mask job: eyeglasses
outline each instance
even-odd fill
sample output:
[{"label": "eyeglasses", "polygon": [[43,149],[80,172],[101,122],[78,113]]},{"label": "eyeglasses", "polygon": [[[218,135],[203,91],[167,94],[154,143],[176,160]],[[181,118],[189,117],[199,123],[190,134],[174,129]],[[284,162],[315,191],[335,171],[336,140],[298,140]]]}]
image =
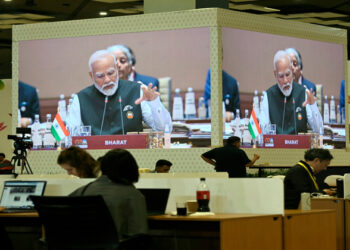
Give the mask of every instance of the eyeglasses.
[{"label": "eyeglasses", "polygon": [[114,68],[109,70],[105,73],[102,73],[98,72],[95,74],[96,78],[101,79],[105,78],[107,74],[108,77],[114,77],[112,76],[116,75],[117,72]]},{"label": "eyeglasses", "polygon": [[291,72],[292,71],[288,70],[284,73],[280,72],[277,73],[277,77],[280,79],[284,79],[284,77],[290,78],[289,77],[291,76]]}]

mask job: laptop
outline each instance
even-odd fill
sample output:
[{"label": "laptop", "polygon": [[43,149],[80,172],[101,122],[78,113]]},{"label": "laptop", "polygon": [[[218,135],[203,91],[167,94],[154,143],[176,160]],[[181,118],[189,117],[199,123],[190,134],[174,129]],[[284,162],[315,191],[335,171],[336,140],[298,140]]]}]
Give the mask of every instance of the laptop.
[{"label": "laptop", "polygon": [[139,188],[141,189],[137,189],[144,195],[146,202],[148,215],[160,215],[165,214],[166,209],[169,196],[170,190],[169,188]]},{"label": "laptop", "polygon": [[46,181],[25,181],[5,181],[3,190],[0,202],[0,206],[6,207],[7,208],[1,212],[24,212],[35,211],[33,202],[31,201],[30,196],[33,195],[38,196],[42,196],[44,193],[46,185]]}]

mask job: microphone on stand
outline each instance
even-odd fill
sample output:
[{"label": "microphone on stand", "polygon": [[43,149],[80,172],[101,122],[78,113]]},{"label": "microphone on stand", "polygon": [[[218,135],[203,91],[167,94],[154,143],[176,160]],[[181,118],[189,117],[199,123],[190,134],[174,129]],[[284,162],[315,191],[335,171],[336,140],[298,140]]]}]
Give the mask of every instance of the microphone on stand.
[{"label": "microphone on stand", "polygon": [[106,108],[108,101],[108,96],[106,96],[105,99],[104,109],[102,119],[100,131],[100,136],[102,133],[102,132],[104,121],[105,116]]},{"label": "microphone on stand", "polygon": [[295,104],[295,100],[293,97],[293,107],[294,111],[293,112],[294,120],[294,124],[295,134],[297,134],[296,119],[296,113]]},{"label": "microphone on stand", "polygon": [[284,127],[285,113],[286,99],[286,97],[284,97],[284,98],[283,110],[282,125],[282,135],[284,131]]},{"label": "microphone on stand", "polygon": [[120,114],[121,118],[122,132],[123,136],[125,134],[124,123],[123,119],[122,106],[122,100],[120,96],[119,97]]}]

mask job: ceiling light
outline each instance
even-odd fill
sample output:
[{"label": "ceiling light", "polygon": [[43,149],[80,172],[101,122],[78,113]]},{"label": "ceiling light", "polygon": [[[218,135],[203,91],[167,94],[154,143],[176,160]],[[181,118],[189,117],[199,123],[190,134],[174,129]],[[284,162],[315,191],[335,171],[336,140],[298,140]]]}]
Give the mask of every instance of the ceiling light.
[{"label": "ceiling light", "polygon": [[101,16],[107,16],[108,13],[105,11],[100,11],[99,14]]},{"label": "ceiling light", "polygon": [[3,0],[6,2],[11,2],[13,0]]}]

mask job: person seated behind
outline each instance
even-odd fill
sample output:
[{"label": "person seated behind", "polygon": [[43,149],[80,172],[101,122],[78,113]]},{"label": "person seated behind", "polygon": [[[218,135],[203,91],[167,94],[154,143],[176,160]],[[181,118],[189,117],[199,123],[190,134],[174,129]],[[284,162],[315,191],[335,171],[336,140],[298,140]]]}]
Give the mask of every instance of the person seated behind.
[{"label": "person seated behind", "polygon": [[305,192],[309,193],[316,192],[320,192],[316,179],[314,175],[326,169],[333,157],[330,152],[326,149],[310,149],[305,152],[304,157],[304,161],[300,161],[293,167],[289,169],[284,180],[285,204],[285,209],[297,209],[300,203],[301,193]]},{"label": "person seated behind", "polygon": [[261,157],[255,153],[252,160],[249,159],[244,151],[240,149],[240,138],[236,136],[232,136],[227,139],[226,145],[223,147],[215,148],[201,155],[201,158],[208,163],[214,166],[217,172],[228,172],[230,178],[239,177],[246,177],[246,168],[254,165],[254,163]]},{"label": "person seated behind", "polygon": [[62,168],[66,170],[69,175],[73,175],[82,178],[96,178],[99,173],[99,165],[97,161],[86,151],[78,147],[73,146],[66,149],[61,152],[58,157],[57,162]]},{"label": "person seated behind", "polygon": [[107,50],[111,52],[115,55],[118,64],[119,61],[119,63],[118,70],[123,77],[121,79],[138,82],[142,82],[143,84],[147,85],[152,82],[152,87],[157,87],[157,91],[159,88],[159,83],[158,79],[150,76],[144,75],[142,75],[136,72],[135,68],[136,62],[136,58],[132,50],[128,47],[124,45],[119,44],[107,48]]},{"label": "person seated behind", "polygon": [[157,173],[167,173],[169,172],[172,165],[173,164],[169,161],[164,159],[161,159],[157,161],[156,164],[154,172]]},{"label": "person seated behind", "polygon": [[[241,108],[240,107],[240,101],[238,84],[237,80],[226,72],[227,71],[222,70],[222,97],[228,99],[228,103],[227,104],[225,100],[225,111],[226,109],[225,118],[226,122],[230,122],[233,118],[232,113],[236,116],[236,110]],[[203,96],[205,100],[205,104],[208,109],[208,102],[211,98],[211,70],[209,69],[207,74],[206,81],[204,89],[204,94]]]},{"label": "person seated behind", "polygon": [[316,94],[316,85],[312,82],[306,79],[303,74],[302,69],[303,69],[303,65],[301,55],[295,48],[287,48],[285,51],[287,52],[289,56],[292,63],[292,68],[293,78],[295,82],[300,84],[304,86],[311,91],[314,91]]},{"label": "person seated behind", "polygon": [[273,62],[274,72],[277,83],[268,89],[264,94],[261,110],[259,117],[259,125],[264,129],[270,124],[276,124],[276,134],[297,134],[300,132],[307,132],[307,124],[309,124],[314,133],[320,133],[323,129],[323,124],[322,117],[317,106],[315,97],[313,92],[298,84],[293,81],[292,64],[289,56],[287,52],[281,50],[276,52]]},{"label": "person seated behind", "polygon": [[20,114],[20,121],[18,121],[19,125],[22,127],[26,127],[34,122],[36,113],[40,115],[40,105],[37,90],[36,88],[21,81],[19,81],[18,84],[18,107]]},{"label": "person seated behind", "polygon": [[106,50],[100,50],[93,53],[89,60],[89,73],[93,83],[94,84],[82,90],[75,95],[73,101],[69,114],[66,121],[69,128],[74,131],[71,135],[76,135],[80,126],[87,125],[91,126],[91,135],[98,135],[125,134],[128,132],[138,132],[143,130],[142,120],[155,131],[164,131],[166,123],[172,131],[172,123],[170,115],[161,102],[159,96],[161,95],[150,84],[147,86],[134,82],[126,81],[119,77],[118,63],[114,55],[110,52]]},{"label": "person seated behind", "polygon": [[148,230],[147,221],[147,212],[145,199],[141,192],[137,190],[133,184],[134,183],[138,182],[139,177],[138,166],[136,161],[129,151],[122,149],[115,149],[109,151],[100,159],[102,175],[97,180],[79,188],[70,194],[70,196],[79,196],[102,195],[112,216],[117,229],[120,240],[123,239],[141,234],[146,234]]},{"label": "person seated behind", "polygon": [[6,159],[6,155],[4,153],[0,153],[0,173],[7,174],[12,172],[13,168],[13,166],[12,166],[10,161]]}]

